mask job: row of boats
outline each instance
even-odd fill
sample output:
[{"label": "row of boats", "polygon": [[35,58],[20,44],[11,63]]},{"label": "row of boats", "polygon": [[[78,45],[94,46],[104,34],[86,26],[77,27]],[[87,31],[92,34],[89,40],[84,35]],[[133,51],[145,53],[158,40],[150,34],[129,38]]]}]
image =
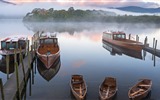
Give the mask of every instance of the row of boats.
[{"label": "row of boats", "polygon": [[[58,39],[55,34],[47,33],[41,33],[39,37],[38,46],[38,48],[36,50],[37,57],[41,60],[46,67],[47,68],[49,69],[54,63],[58,58],[60,54],[60,51],[58,43]],[[143,46],[144,45],[140,42],[131,40],[126,38],[126,33],[117,31],[119,32],[106,31],[108,32],[103,32],[102,40],[106,43],[109,43],[116,46],[124,48],[128,50],[133,50],[137,52],[140,52],[142,50]],[[29,41],[27,38],[23,37],[15,37],[13,38],[7,38],[1,41],[1,47],[0,54],[3,55],[13,55],[15,50],[16,50],[17,55],[20,51],[20,47],[23,54],[25,54],[28,49],[28,45]]]},{"label": "row of boats", "polygon": [[[128,93],[128,97],[133,100],[140,100],[146,97],[147,97],[147,96],[151,90],[152,85],[152,81],[149,79],[141,79],[141,80],[134,85],[134,86],[129,89]],[[116,78],[112,77],[105,77],[105,78],[101,84],[100,83],[99,90],[99,96],[101,100],[112,100],[116,94],[118,90],[118,86],[117,83]],[[82,100],[86,97],[87,91],[87,86],[86,82],[83,77],[82,75],[72,75],[71,78],[70,83],[70,87],[73,94],[77,100]]]}]

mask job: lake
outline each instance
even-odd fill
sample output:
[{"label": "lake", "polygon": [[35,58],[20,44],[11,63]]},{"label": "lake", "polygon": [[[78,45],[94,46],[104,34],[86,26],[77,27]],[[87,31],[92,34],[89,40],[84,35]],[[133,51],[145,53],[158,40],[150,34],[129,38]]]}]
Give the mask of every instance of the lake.
[{"label": "lake", "polygon": [[[154,36],[158,41],[157,49],[160,49],[160,41],[157,39],[160,39],[160,25],[152,24],[147,24],[139,23],[135,24],[131,23],[87,23],[82,22],[66,23],[23,23],[21,19],[0,19],[0,40],[10,35],[26,35],[29,39],[37,32],[43,32],[41,31],[50,32],[56,32],[58,38],[60,49],[60,57],[55,66],[58,66],[56,71],[52,78],[48,80],[44,77],[40,71],[40,64],[34,66],[34,84],[32,84],[30,89],[29,81],[28,83],[26,93],[26,97],[23,97],[29,100],[75,100],[70,90],[69,82],[72,74],[79,74],[83,75],[88,87],[88,91],[87,93],[86,100],[95,100],[99,99],[99,95],[98,90],[99,86],[105,77],[111,76],[117,79],[118,88],[118,92],[116,96],[115,100],[128,100],[128,92],[129,88],[133,86],[139,79],[150,78],[153,82],[152,93],[148,96],[147,100],[158,100],[160,97],[159,95],[160,91],[160,58],[155,56],[155,66],[152,58],[152,54],[143,51],[135,57],[133,57],[134,52],[129,53],[125,54],[125,52],[118,54],[117,55],[116,51],[110,52],[108,48],[107,44],[102,42],[102,33],[108,30],[123,31],[128,34],[132,34],[132,39],[135,39],[136,35],[138,35],[140,39],[140,42],[144,42],[145,37],[148,36],[148,42],[152,48]],[[0,76],[5,84],[7,75],[0,71]]]}]

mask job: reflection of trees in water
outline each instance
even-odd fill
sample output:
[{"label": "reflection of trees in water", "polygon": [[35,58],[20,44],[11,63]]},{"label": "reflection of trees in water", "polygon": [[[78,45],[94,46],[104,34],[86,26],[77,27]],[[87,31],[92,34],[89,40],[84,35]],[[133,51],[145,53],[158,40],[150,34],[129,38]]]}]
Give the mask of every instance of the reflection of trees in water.
[{"label": "reflection of trees in water", "polygon": [[78,33],[84,31],[103,31],[101,32],[108,30],[119,31],[123,31],[127,33],[128,34],[138,34],[142,33],[149,34],[155,32],[155,30],[159,28],[159,24],[151,24],[135,23],[108,23],[92,22],[59,22],[55,23],[51,22],[32,22],[34,23],[28,22],[24,22],[24,25],[28,28],[26,29],[31,30],[35,33],[39,31],[40,32],[44,31],[45,32],[51,32],[51,33],[55,32],[62,33],[66,32],[72,35],[76,32]]}]

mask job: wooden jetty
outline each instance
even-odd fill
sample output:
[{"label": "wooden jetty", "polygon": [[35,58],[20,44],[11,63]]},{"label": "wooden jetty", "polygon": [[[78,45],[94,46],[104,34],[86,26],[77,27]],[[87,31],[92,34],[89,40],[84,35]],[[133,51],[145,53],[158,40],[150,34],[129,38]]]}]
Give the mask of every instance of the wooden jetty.
[{"label": "wooden jetty", "polygon": [[144,41],[144,45],[143,50],[144,50],[158,57],[160,57],[160,50],[158,49],[157,48],[157,39],[156,41],[154,37],[153,40],[153,47],[149,47],[149,43],[148,45],[147,42],[148,38],[146,37]]},{"label": "wooden jetty", "polygon": [[160,57],[160,50],[156,49],[156,50],[153,48],[149,47],[145,47],[142,49],[158,57]]},{"label": "wooden jetty", "polygon": [[[17,83],[16,79],[17,81],[16,70],[11,76],[8,81],[4,84],[3,89],[4,96],[4,100],[13,100],[17,98]],[[25,81],[24,80],[26,76],[26,78],[30,76],[29,75],[31,67],[32,62],[33,58],[29,55],[33,55],[33,52],[31,52],[31,54],[26,56],[23,60],[24,65],[25,77],[24,76],[22,68],[22,64],[21,63],[18,67],[19,85],[19,89],[20,93],[21,93],[25,85]],[[27,61],[30,59],[30,62]]]},{"label": "wooden jetty", "polygon": [[25,87],[25,85],[30,74],[32,66],[35,56],[35,53],[32,49],[23,60],[22,58],[23,63],[22,61],[19,65],[20,66],[14,67],[18,70],[14,72],[4,85],[2,83],[3,87],[0,87],[0,88],[4,88],[3,89],[1,92],[3,93],[0,93],[0,100],[17,100],[17,95],[19,100],[20,99],[21,100],[21,98],[22,92]]}]

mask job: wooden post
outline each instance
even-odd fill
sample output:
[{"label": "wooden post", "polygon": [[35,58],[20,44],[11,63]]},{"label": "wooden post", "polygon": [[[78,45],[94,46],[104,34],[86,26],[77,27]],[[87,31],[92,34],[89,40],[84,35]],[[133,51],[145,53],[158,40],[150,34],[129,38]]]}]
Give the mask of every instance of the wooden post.
[{"label": "wooden post", "polygon": [[32,84],[34,84],[34,73],[33,62],[32,65]]},{"label": "wooden post", "polygon": [[35,58],[35,73],[36,75],[36,71],[37,63],[37,58]]},{"label": "wooden post", "polygon": [[136,41],[138,41],[138,35],[136,35]]},{"label": "wooden post", "polygon": [[144,42],[144,46],[147,46],[147,42],[148,40],[146,35]]},{"label": "wooden post", "polygon": [[131,34],[129,34],[129,40],[131,40]]},{"label": "wooden post", "polygon": [[155,42],[155,48],[154,46],[155,52],[156,54],[157,43],[157,39]]},{"label": "wooden post", "polygon": [[9,78],[9,55],[6,55],[6,67],[7,77],[7,81]]},{"label": "wooden post", "polygon": [[[153,38],[153,50],[155,47],[155,38]],[[152,60],[154,60],[154,57],[152,53]],[[154,55],[155,55],[155,54],[154,53]]]},{"label": "wooden post", "polygon": [[0,84],[1,92],[1,96],[2,100],[4,100],[4,96],[3,87],[3,83],[1,77],[0,79]]},{"label": "wooden post", "polygon": [[14,63],[15,67],[16,77],[17,89],[18,95],[18,99],[21,100],[20,94],[19,81],[19,77],[18,68],[18,64],[15,59],[17,59],[16,56],[17,54],[15,49],[14,51]]},{"label": "wooden post", "polygon": [[29,84],[29,95],[30,97],[32,93],[31,92],[31,74],[30,72]]},{"label": "wooden post", "polygon": [[24,82],[26,82],[25,70],[24,67],[23,59],[22,50],[20,46],[20,52],[19,57],[20,59],[20,63],[22,63],[22,69],[24,77]]},{"label": "wooden post", "polygon": [[155,38],[153,38],[153,49],[155,46],[154,47],[155,44]]}]

